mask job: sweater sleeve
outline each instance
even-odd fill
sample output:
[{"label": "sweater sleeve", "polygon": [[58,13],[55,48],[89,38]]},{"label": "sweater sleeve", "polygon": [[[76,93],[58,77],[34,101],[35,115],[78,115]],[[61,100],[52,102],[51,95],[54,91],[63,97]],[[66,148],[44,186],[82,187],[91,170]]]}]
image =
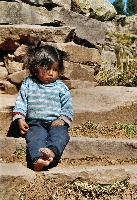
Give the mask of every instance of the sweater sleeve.
[{"label": "sweater sleeve", "polygon": [[61,110],[60,117],[58,118],[63,119],[70,127],[72,120],[73,122],[73,109],[72,102],[72,98],[70,94],[69,90],[65,84],[64,87],[61,88],[60,100],[61,102]]},{"label": "sweater sleeve", "polygon": [[27,113],[27,90],[28,92],[27,87],[27,79],[25,79],[22,84],[17,97],[14,108],[13,109],[13,114],[12,112],[13,116],[13,121],[17,119],[22,118],[24,121]]}]

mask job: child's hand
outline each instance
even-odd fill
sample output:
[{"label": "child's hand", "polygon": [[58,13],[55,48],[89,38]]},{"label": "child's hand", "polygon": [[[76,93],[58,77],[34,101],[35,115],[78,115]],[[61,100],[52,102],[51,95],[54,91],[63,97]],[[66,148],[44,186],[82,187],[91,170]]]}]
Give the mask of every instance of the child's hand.
[{"label": "child's hand", "polygon": [[51,125],[52,127],[55,126],[62,126],[66,123],[61,119],[56,119],[58,120],[53,121]]},{"label": "child's hand", "polygon": [[21,135],[22,134],[26,134],[26,133],[29,128],[28,124],[22,119],[18,119],[18,123]]}]

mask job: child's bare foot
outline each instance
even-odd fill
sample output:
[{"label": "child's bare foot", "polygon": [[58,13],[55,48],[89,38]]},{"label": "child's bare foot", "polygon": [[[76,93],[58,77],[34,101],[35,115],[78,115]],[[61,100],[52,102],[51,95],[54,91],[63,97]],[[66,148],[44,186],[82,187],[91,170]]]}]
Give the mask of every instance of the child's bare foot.
[{"label": "child's bare foot", "polygon": [[45,157],[40,157],[34,164],[34,171],[41,171],[44,166],[48,166],[53,160],[53,158],[51,157],[47,159],[43,158]]},{"label": "child's bare foot", "polygon": [[48,159],[56,157],[55,156],[54,152],[48,148],[41,148],[40,147],[39,152],[41,152],[46,160],[46,157]]}]

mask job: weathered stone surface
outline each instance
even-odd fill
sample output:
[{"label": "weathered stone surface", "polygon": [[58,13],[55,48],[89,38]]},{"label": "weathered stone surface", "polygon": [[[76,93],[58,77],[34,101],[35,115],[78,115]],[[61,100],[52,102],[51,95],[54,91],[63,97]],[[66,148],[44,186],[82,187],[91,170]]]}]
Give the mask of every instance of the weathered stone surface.
[{"label": "weathered stone surface", "polygon": [[19,43],[30,43],[31,39],[38,36],[39,37],[40,37],[43,42],[55,42],[57,43],[66,42],[70,41],[70,37],[71,37],[74,31],[74,28],[68,27],[51,27],[35,25],[34,26],[24,25],[10,25],[8,26],[4,25],[0,25],[0,50],[13,51],[14,51],[20,46]]},{"label": "weathered stone surface", "polygon": [[[13,92],[15,89],[15,85],[12,84],[12,87],[14,88],[10,88],[10,86],[7,88],[9,88],[9,92],[8,90],[6,96],[5,93],[0,94],[0,130],[3,130],[7,135],[7,132],[11,123],[12,119],[12,111],[13,107],[15,104],[15,100],[17,95],[15,95],[10,95],[10,93],[12,90],[13,89],[14,89]],[[2,83],[3,85],[10,84],[7,80],[7,83],[6,81],[2,81]],[[15,93],[16,91],[16,94],[17,94],[17,89],[16,89]]]},{"label": "weathered stone surface", "polygon": [[28,46],[23,44],[21,46],[17,48],[14,52],[15,60],[19,62],[24,61],[24,58],[27,56],[28,52]]},{"label": "weathered stone surface", "polygon": [[65,71],[63,75],[66,79],[75,80],[79,80],[83,81],[88,80],[89,82],[93,82],[94,80],[94,69],[87,65],[83,65],[78,63],[68,62],[65,61],[64,63]]},{"label": "weathered stone surface", "polygon": [[69,62],[76,63],[80,63],[80,64],[92,66],[94,70],[94,67],[97,65],[99,65],[100,67],[101,63],[101,56],[98,49],[85,47],[84,46],[76,45],[75,43],[71,42],[69,43],[61,43],[51,44],[54,46],[65,52],[66,52],[67,56],[63,59]]},{"label": "weathered stone surface", "polygon": [[[124,123],[130,123],[134,122],[137,118],[137,111],[136,113],[137,105],[137,88],[135,87],[130,87],[110,86],[99,86],[95,87],[87,87],[79,89],[75,89],[70,91],[72,96],[73,101],[74,113],[74,120],[72,124],[72,126],[78,125],[83,123],[88,120],[105,125],[111,125],[117,122]],[[8,105],[11,101],[8,95],[8,98],[6,98],[6,94],[1,94],[0,97],[0,102],[3,102],[1,106],[1,116],[0,117],[1,125],[2,129],[3,129],[5,125],[3,124],[9,124],[11,119],[11,110]],[[11,98],[13,98],[12,105],[11,109],[14,106],[16,95],[12,95]],[[2,108],[6,106],[7,107],[6,114],[4,117],[2,114],[6,112]],[[9,120],[7,117],[8,115],[10,118]]]},{"label": "weathered stone surface", "polygon": [[21,71],[23,68],[23,63],[20,63],[13,60],[12,62],[8,57],[5,57],[5,64],[6,68],[9,73],[9,74],[13,74],[15,72]]},{"label": "weathered stone surface", "polygon": [[77,178],[82,181],[82,180],[95,183],[106,184],[112,184],[117,181],[122,181],[128,178],[128,174],[126,173],[125,169],[118,168],[114,166],[97,166],[93,167],[85,167],[87,168],[77,167],[70,168],[68,167],[67,169],[62,167],[57,167],[52,169],[51,168],[49,172],[44,171],[44,173],[46,176],[50,176],[54,177],[61,178],[62,182],[64,182],[64,184],[67,180],[72,181],[76,180]]},{"label": "weathered stone surface", "polygon": [[0,176],[5,176],[14,177],[18,177],[22,176],[25,179],[29,181],[32,181],[35,177],[35,172],[29,169],[28,169],[25,167],[20,163],[12,163],[14,164],[9,163],[8,165],[5,163],[1,163],[0,166],[1,164]]},{"label": "weathered stone surface", "polygon": [[80,13],[82,12],[83,13],[90,17],[98,19],[104,21],[109,20],[113,18],[114,18],[117,13],[113,5],[107,0],[86,0],[88,1],[82,0],[74,0],[72,1],[73,5],[72,6],[72,10]]},{"label": "weathered stone surface", "polygon": [[98,87],[87,88],[83,89],[71,90],[71,92],[75,114],[74,113],[75,118],[73,124],[73,125],[77,125],[83,123],[88,120],[105,125],[111,125],[115,123],[116,122],[126,123],[127,121],[130,122],[134,122],[137,118],[137,111],[136,113],[137,105],[137,88],[135,87],[131,87],[109,86],[96,86]]},{"label": "weathered stone surface", "polygon": [[0,156],[1,158],[9,155],[9,156],[13,155],[17,148],[25,148],[26,146],[25,140],[22,138],[5,137],[0,137],[0,146],[1,150],[0,154],[1,154]]},{"label": "weathered stone surface", "polygon": [[22,3],[21,1],[17,2],[12,2],[0,1],[0,11],[1,9],[0,16],[0,24],[36,24],[40,24],[51,23],[52,21],[52,17],[47,9],[43,7],[30,6],[29,4]]},{"label": "weathered stone surface", "polygon": [[124,140],[121,139],[117,140],[113,139],[95,138],[89,138],[71,137],[71,139],[67,146],[66,147],[62,157],[63,158],[79,159],[84,158],[85,155],[90,157],[91,156],[97,156],[106,157],[110,159],[111,160],[115,160],[119,159],[121,160],[125,160],[128,158],[136,158],[137,150],[137,140],[132,140],[128,139]]},{"label": "weathered stone surface", "polygon": [[12,107],[7,107],[9,108],[2,108],[2,110],[0,110],[0,127],[1,131],[2,131],[6,134],[8,130],[12,120]]},{"label": "weathered stone surface", "polygon": [[8,76],[8,72],[6,68],[5,67],[1,67],[0,65],[0,82],[2,80],[6,80]]},{"label": "weathered stone surface", "polygon": [[50,5],[53,6],[57,5],[65,8],[66,9],[70,10],[71,6],[71,0],[21,0],[26,3],[31,4],[42,6],[46,6],[45,7]]},{"label": "weathered stone surface", "polygon": [[[23,186],[25,186],[29,185],[30,182],[33,181],[36,175],[32,170],[28,169],[25,167],[20,163],[0,163],[0,195],[0,199],[18,199],[19,195],[19,192]],[[10,196],[9,196],[8,192],[9,186],[10,188],[12,184],[12,196],[10,192]]]},{"label": "weathered stone surface", "polygon": [[93,81],[92,82],[88,81],[74,80],[62,80],[67,86],[70,90],[72,89],[85,88],[89,87],[93,87],[97,86],[97,83]]},{"label": "weathered stone surface", "polygon": [[4,66],[4,62],[0,62],[0,67],[3,67]]},{"label": "weathered stone surface", "polygon": [[[91,157],[93,156],[102,157],[106,157],[111,160],[118,160],[116,159],[125,160],[131,158],[136,158],[137,150],[137,140],[123,139],[116,140],[114,139],[94,138],[75,137],[71,137],[69,142],[64,151],[62,157],[62,159],[81,159],[86,157],[87,156]],[[3,137],[0,137],[1,157],[2,158],[6,157],[10,159],[11,156],[15,153],[16,149],[25,149],[26,147],[26,143],[24,138]]]},{"label": "weathered stone surface", "polygon": [[126,171],[129,175],[130,173],[130,177],[129,184],[132,185],[136,185],[137,183],[137,166],[135,165],[131,166],[127,166],[126,168]]},{"label": "weathered stone surface", "polygon": [[107,30],[106,27],[105,23],[99,21],[95,19],[91,19],[77,13],[68,11],[62,8],[55,8],[51,11],[52,13],[53,19],[59,21],[61,24],[73,27],[75,27],[75,37],[74,37],[78,44],[80,41],[80,43],[87,44],[87,46],[90,46],[99,44],[103,44],[105,40],[105,35]]},{"label": "weathered stone surface", "polygon": [[102,64],[101,62],[101,67],[102,69],[108,71],[106,70],[111,70],[111,72],[113,72],[117,70],[116,65],[117,61],[116,54],[114,52],[108,51],[103,50],[101,54]]},{"label": "weathered stone surface", "polygon": [[[11,83],[8,81],[7,81],[3,83],[5,91],[7,94],[11,94],[12,95],[18,93],[18,90],[16,86],[14,85],[16,84]],[[17,71],[17,73],[18,73],[18,72]]]},{"label": "weathered stone surface", "polygon": [[12,82],[17,84],[21,84],[21,83],[25,77],[26,78],[29,74],[30,73],[26,70],[21,70],[23,71],[19,71],[12,74],[8,76],[8,79]]}]

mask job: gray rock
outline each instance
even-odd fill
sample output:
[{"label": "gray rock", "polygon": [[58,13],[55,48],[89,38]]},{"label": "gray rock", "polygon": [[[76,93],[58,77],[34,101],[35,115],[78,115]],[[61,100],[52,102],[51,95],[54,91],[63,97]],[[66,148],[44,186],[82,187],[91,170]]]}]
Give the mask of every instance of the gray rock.
[{"label": "gray rock", "polygon": [[83,65],[78,63],[68,62],[64,62],[65,70],[65,71],[63,75],[66,79],[83,81],[88,80],[89,82],[93,82],[94,80],[94,69],[90,68],[91,67],[87,65]]},{"label": "gray rock", "polygon": [[21,84],[24,78],[25,79],[29,74],[29,70],[28,72],[25,68],[25,70],[19,71],[9,75],[8,77],[8,81],[9,80],[12,82],[17,84]]},{"label": "gray rock", "polygon": [[4,58],[5,62],[5,65],[7,70],[9,74],[12,74],[16,72],[22,71],[23,67],[23,63],[20,63],[13,60],[12,62],[9,58],[8,60],[8,57],[6,57]]},{"label": "gray rock", "polygon": [[99,21],[95,19],[91,19],[84,16],[80,14],[73,12],[68,11],[62,8],[58,8],[56,7],[52,11],[51,10],[53,19],[61,23],[61,24],[73,27],[75,27],[75,34],[76,34],[74,38],[77,43],[81,42],[82,43],[92,47],[92,45],[103,44],[105,40],[105,35],[107,30],[106,27],[105,23]]},{"label": "gray rock", "polygon": [[83,13],[90,17],[98,19],[104,21],[109,20],[113,18],[114,18],[117,13],[113,5],[107,0],[86,0],[88,1],[82,0],[73,0],[72,3],[73,3],[72,8],[72,10],[76,11],[80,13],[82,12]]},{"label": "gray rock", "polygon": [[[51,44],[54,46],[65,52],[66,52],[67,56],[63,59],[69,62],[82,64],[84,65],[88,65],[90,69],[90,67],[91,65],[94,69],[94,64],[96,67],[96,65],[100,66],[101,64],[101,56],[99,50],[95,48],[90,48],[78,45],[74,44],[76,43],[70,42],[71,43],[67,42],[69,43],[63,43]],[[52,43],[47,43],[50,44]]]},{"label": "gray rock", "polygon": [[5,163],[0,163],[1,166],[0,175],[1,176],[17,177],[19,177],[23,176],[23,178],[29,181],[30,181],[34,180],[35,176],[35,172],[31,171],[33,170],[28,169],[20,163],[9,163],[8,165]]},{"label": "gray rock", "polygon": [[1,150],[0,155],[1,159],[3,157],[11,157],[9,156],[13,155],[17,148],[26,148],[26,144],[24,138],[20,138],[6,137],[0,137],[0,144]]},{"label": "gray rock", "polygon": [[61,178],[62,182],[67,182],[67,180],[72,181],[76,180],[77,179],[82,181],[86,181],[98,184],[112,184],[117,181],[122,181],[128,178],[128,174],[124,168],[123,170],[120,166],[119,168],[114,166],[100,166],[90,167],[91,166],[85,168],[79,167],[67,167],[69,168],[57,167],[52,169],[51,168],[49,172],[43,172],[47,178],[52,176],[52,177]]},{"label": "gray rock", "polygon": [[[18,89],[15,84],[12,83],[8,81],[7,81],[3,83],[4,89],[7,94],[12,94],[10,95],[17,94],[18,93]],[[17,71],[17,73],[18,73],[18,72]]]},{"label": "gray rock", "polygon": [[51,27],[35,25],[30,26],[28,25],[11,25],[7,26],[5,25],[1,25],[0,28],[0,50],[1,50],[15,51],[20,45],[19,43],[26,43],[30,44],[31,40],[33,40],[37,37],[40,37],[43,42],[48,42],[61,43],[70,41],[70,37],[71,37],[74,31],[74,29],[75,28],[66,26],[64,27]]},{"label": "gray rock", "polygon": [[111,70],[112,75],[114,71],[115,73],[117,70],[116,66],[117,68],[117,61],[116,54],[114,52],[108,51],[102,51],[101,56],[102,59],[101,68],[106,71],[109,70]]},{"label": "gray rock", "polygon": [[45,6],[45,7],[50,5],[51,6],[60,6],[65,8],[66,9],[70,10],[71,8],[71,0],[21,0],[24,2],[29,4],[41,6]]},{"label": "gray rock", "polygon": [[71,94],[73,99],[73,103],[75,114],[75,119],[73,123],[73,125],[77,125],[83,123],[88,120],[94,121],[95,123],[99,123],[105,125],[111,125],[115,123],[116,122],[126,123],[127,121],[129,122],[133,122],[137,119],[137,115],[136,111],[137,107],[137,100],[136,92],[137,94],[137,89],[136,87],[104,86],[96,86],[98,87],[87,88],[83,89],[71,90]]},{"label": "gray rock", "polygon": [[34,24],[40,24],[51,23],[52,21],[52,17],[47,9],[43,7],[30,6],[30,5],[20,2],[9,2],[11,3],[4,1],[0,1],[0,11],[1,9],[0,16],[0,24]]},{"label": "gray rock", "polygon": [[1,67],[0,65],[0,82],[2,80],[6,80],[8,76],[8,72],[6,68],[5,67]]},{"label": "gray rock", "polygon": [[70,90],[72,89],[85,88],[89,87],[93,87],[97,86],[97,83],[93,81],[92,82],[88,81],[74,80],[62,80],[67,86]]},{"label": "gray rock", "polygon": [[127,140],[121,139],[117,140],[113,139],[95,138],[87,138],[81,137],[83,138],[77,137],[72,137],[64,152],[62,156],[62,158],[80,159],[85,157],[85,155],[91,157],[93,156],[98,157],[106,157],[110,159],[111,160],[115,160],[119,159],[121,160],[125,160],[128,158],[136,158],[137,150],[137,140]]}]

